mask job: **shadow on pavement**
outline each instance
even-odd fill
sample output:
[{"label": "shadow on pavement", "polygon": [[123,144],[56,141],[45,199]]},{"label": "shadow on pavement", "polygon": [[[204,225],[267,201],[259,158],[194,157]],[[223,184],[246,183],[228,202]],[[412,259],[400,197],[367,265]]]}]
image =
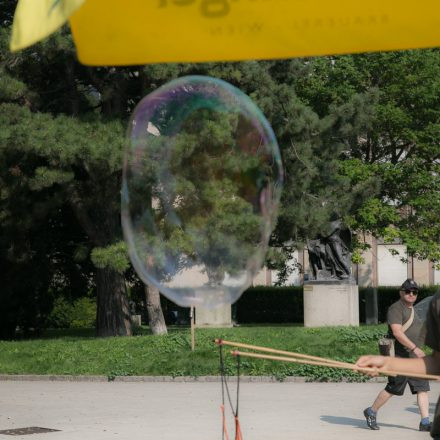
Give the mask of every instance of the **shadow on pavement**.
[{"label": "shadow on pavement", "polygon": [[[405,408],[406,411],[413,413],[419,414],[419,410],[417,405],[416,404],[413,406]],[[433,415],[435,411],[436,402],[430,402],[429,407],[429,413]]]},{"label": "shadow on pavement", "polygon": [[[323,421],[332,424],[345,425],[357,427],[363,429],[370,430],[366,424],[365,420],[360,419],[356,419],[348,417],[332,416],[328,415],[324,415],[319,418]],[[395,428],[418,431],[418,429],[405,426],[385,423],[378,423],[379,427],[390,428]]]},{"label": "shadow on pavement", "polygon": [[362,428],[366,427],[366,425],[365,420],[361,420],[348,417],[339,417],[327,415],[324,415],[320,417],[321,420],[328,423],[342,425],[347,425]]}]

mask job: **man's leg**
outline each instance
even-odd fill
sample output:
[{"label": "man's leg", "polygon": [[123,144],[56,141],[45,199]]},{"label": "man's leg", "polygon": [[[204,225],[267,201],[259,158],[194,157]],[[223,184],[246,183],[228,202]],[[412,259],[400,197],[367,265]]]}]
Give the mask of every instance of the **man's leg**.
[{"label": "man's leg", "polygon": [[420,413],[422,419],[429,417],[429,406],[428,393],[425,391],[420,391],[418,392],[417,393],[417,401]]},{"label": "man's leg", "polygon": [[432,426],[429,419],[429,406],[428,393],[425,391],[418,391],[417,394],[417,401],[419,408],[421,419],[419,426],[419,431],[430,431]]},{"label": "man's leg", "polygon": [[429,405],[428,392],[430,389],[428,381],[420,379],[413,378],[409,378],[408,382],[411,390],[412,394],[417,394],[417,402],[421,416],[421,420],[419,426],[419,431],[430,431],[431,425],[429,418]]},{"label": "man's leg", "polygon": [[380,429],[377,423],[376,416],[378,411],[393,395],[384,389],[379,393],[374,402],[372,406],[365,409],[363,413],[366,419],[367,424],[370,429],[374,430],[378,430]]},{"label": "man's leg", "polygon": [[373,411],[377,413],[377,412],[393,395],[384,389],[379,393],[372,406],[370,407],[374,410]]},{"label": "man's leg", "polygon": [[377,412],[394,394],[399,396],[403,395],[406,385],[408,381],[408,378],[403,376],[388,376],[388,382],[384,390],[379,393],[374,402],[372,406],[364,410],[364,415],[366,419],[368,425],[370,429],[378,430],[379,426],[377,425],[376,418]]}]

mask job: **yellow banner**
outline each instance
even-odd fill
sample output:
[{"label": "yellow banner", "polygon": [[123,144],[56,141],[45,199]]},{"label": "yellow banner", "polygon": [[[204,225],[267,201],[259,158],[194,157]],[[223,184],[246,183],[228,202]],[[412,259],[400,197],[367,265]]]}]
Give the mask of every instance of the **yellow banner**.
[{"label": "yellow banner", "polygon": [[85,0],[19,0],[15,12],[10,47],[13,51],[25,48],[43,39],[61,27],[68,19],[73,12],[83,4]]},{"label": "yellow banner", "polygon": [[440,0],[371,0],[365,1],[351,0],[117,0],[89,0],[71,17],[70,21],[80,61],[90,65],[117,65],[140,64],[155,62],[189,62],[258,59],[268,59],[387,50],[431,47],[440,46]]}]

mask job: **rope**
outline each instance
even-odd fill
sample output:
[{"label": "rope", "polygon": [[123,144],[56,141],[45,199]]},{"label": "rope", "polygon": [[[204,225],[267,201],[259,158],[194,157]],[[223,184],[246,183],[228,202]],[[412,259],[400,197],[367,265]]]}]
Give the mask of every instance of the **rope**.
[{"label": "rope", "polygon": [[235,425],[236,433],[235,440],[243,440],[243,439],[242,435],[239,421],[238,417],[235,417]]},{"label": "rope", "polygon": [[226,435],[226,439],[229,440],[229,439],[226,426],[225,411],[224,404],[225,399],[224,386],[224,372],[223,353],[222,346],[223,345],[219,344],[219,357],[220,367],[221,385],[222,395],[222,403],[220,407],[221,408],[222,418],[222,440],[224,440]]},{"label": "rope", "polygon": [[224,402],[224,390],[226,390],[226,394],[228,398],[229,404],[232,412],[235,416],[235,411],[233,405],[227,381],[226,376],[222,346],[221,342],[219,346],[220,348],[220,367],[222,386],[222,394],[223,404]]},{"label": "rope", "polygon": [[232,401],[226,377],[223,350],[221,341],[218,342],[219,348],[220,370],[222,389],[222,402],[221,406],[222,420],[222,440],[229,440],[226,423],[225,410],[225,389],[229,404],[232,412],[234,416],[235,424],[235,440],[243,440],[240,424],[238,417],[239,399],[240,371],[240,356],[237,356],[237,386],[236,407],[235,411]]},{"label": "rope", "polygon": [[239,395],[240,377],[240,356],[237,356],[237,395],[235,416],[238,417],[239,401]]},{"label": "rope", "polygon": [[229,439],[226,423],[225,410],[223,403],[221,406],[222,418],[222,439],[230,440]]},{"label": "rope", "polygon": [[237,356],[237,394],[236,398],[237,398],[236,402],[235,421],[235,440],[241,440],[243,439],[242,435],[239,421],[238,417],[239,403],[239,395],[240,375],[240,356]]}]

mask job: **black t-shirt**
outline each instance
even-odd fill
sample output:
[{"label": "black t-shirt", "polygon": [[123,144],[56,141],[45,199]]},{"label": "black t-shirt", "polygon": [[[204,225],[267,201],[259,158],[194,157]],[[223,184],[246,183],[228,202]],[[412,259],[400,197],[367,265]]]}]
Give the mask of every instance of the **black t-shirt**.
[{"label": "black t-shirt", "polygon": [[[398,300],[389,307],[387,315],[387,321],[389,328],[389,333],[390,337],[393,337],[391,329],[391,324],[399,324],[403,326],[410,319],[411,313],[411,308],[409,308],[400,300]],[[405,332],[405,334],[416,346],[421,347],[423,344],[425,339],[426,329],[424,323],[414,311],[414,318],[412,324]],[[396,339],[395,344],[395,355],[401,357],[415,357],[415,355],[411,352],[398,341]]]},{"label": "black t-shirt", "polygon": [[[430,304],[428,311],[426,325],[427,329],[426,340],[425,342],[427,346],[440,353],[440,293],[437,293],[433,298]],[[431,432],[431,436],[435,438],[440,438],[440,396],[436,406]]]},{"label": "black t-shirt", "polygon": [[426,321],[427,330],[425,344],[434,350],[440,352],[440,292],[433,296],[433,298],[430,303],[427,316],[427,323]]}]

